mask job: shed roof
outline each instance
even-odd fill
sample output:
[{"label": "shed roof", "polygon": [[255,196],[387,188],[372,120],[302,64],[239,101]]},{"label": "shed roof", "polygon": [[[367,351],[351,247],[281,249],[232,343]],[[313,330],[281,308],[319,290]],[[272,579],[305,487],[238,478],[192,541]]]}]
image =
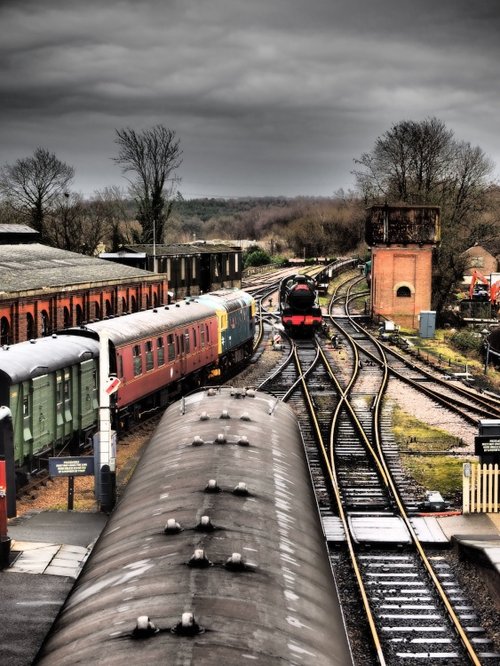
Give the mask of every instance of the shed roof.
[{"label": "shed roof", "polygon": [[154,254],[158,256],[188,255],[192,255],[237,252],[241,252],[241,248],[207,242],[198,242],[191,244],[156,244],[154,247],[153,244],[148,244],[128,245],[121,248],[129,252],[144,253],[150,256]]},{"label": "shed roof", "polygon": [[0,245],[0,296],[10,293],[47,288],[53,288],[92,283],[105,283],[115,280],[143,279],[154,275],[152,272],[103,260],[98,258],[67,251],[35,243],[33,244]]},{"label": "shed roof", "polygon": [[25,234],[37,234],[39,235],[37,231],[27,225],[10,223],[0,223],[0,234],[8,233]]}]

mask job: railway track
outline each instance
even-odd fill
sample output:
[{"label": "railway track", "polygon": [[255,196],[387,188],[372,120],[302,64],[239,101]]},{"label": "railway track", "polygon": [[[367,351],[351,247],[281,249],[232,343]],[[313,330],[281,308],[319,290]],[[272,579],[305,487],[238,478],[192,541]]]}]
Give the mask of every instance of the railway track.
[{"label": "railway track", "polygon": [[[395,664],[428,662],[437,664],[494,663],[499,659],[473,612],[465,590],[455,580],[445,560],[433,553],[429,558],[421,541],[422,525],[409,516],[417,513],[419,500],[401,468],[391,430],[390,413],[382,406],[382,394],[390,373],[388,361],[375,361],[370,355],[375,353],[372,341],[359,343],[363,333],[354,327],[350,373],[343,372],[340,381],[331,366],[337,350],[329,343],[289,342],[290,352],[284,355],[282,366],[259,386],[292,403],[300,418],[313,480],[324,525],[332,545],[341,546],[341,552],[332,549],[332,565],[338,577],[345,579],[346,558],[343,549],[347,549],[351,577],[357,580],[357,594],[364,611],[363,623],[373,638],[369,663]],[[359,608],[352,632],[359,631]]]}]

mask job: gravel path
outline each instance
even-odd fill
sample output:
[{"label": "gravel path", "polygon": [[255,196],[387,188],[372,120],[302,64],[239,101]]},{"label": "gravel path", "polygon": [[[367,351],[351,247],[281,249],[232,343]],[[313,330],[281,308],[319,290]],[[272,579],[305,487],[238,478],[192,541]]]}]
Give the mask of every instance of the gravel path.
[{"label": "gravel path", "polygon": [[429,398],[396,378],[390,378],[386,397],[396,402],[404,412],[429,425],[445,431],[454,437],[461,439],[465,445],[456,450],[464,454],[474,454],[474,438],[477,434],[477,428],[464,421],[457,415],[435,403]]}]

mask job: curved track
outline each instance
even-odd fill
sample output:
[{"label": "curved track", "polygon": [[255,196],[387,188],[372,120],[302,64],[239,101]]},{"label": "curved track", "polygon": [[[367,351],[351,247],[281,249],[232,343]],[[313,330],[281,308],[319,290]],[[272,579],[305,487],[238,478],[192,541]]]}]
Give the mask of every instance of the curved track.
[{"label": "curved track", "polygon": [[[493,653],[485,638],[480,653],[476,652],[475,643],[482,632],[470,610],[466,592],[454,581],[446,562],[437,556],[428,556],[411,515],[416,512],[418,501],[401,468],[390,432],[390,421],[384,410],[382,399],[390,373],[405,374],[396,368],[394,358],[390,363],[385,351],[374,338],[370,339],[344,310],[341,324],[335,318],[334,325],[350,343],[349,369],[344,368],[340,380],[332,367],[339,346],[317,341],[289,341],[290,351],[280,368],[259,386],[292,403],[300,417],[313,479],[325,526],[330,530],[344,535],[351,568],[364,612],[364,622],[371,637],[373,663],[389,664],[420,663],[425,658],[436,664],[493,663],[500,656]],[[477,406],[474,402],[463,408],[447,396],[446,408],[466,414]],[[345,559],[339,554],[332,556],[332,565],[345,567]],[[478,414],[492,413],[479,405]],[[351,298],[347,290],[344,301]]]}]

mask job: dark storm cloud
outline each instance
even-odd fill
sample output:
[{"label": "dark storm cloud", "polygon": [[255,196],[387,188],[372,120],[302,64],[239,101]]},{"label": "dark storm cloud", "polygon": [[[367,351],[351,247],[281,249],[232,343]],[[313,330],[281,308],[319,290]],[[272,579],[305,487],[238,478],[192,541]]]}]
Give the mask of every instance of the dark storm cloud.
[{"label": "dark storm cloud", "polygon": [[425,1],[285,0],[215,0],[203,3],[193,0],[134,2],[82,2],[53,0],[42,2],[3,2],[0,6],[2,37],[0,45],[0,163],[30,154],[40,144],[77,168],[76,187],[86,192],[123,181],[113,161],[115,128],[128,126],[140,129],[161,122],[177,131],[184,152],[182,192],[188,196],[200,194],[332,194],[335,189],[351,185],[352,159],[371,148],[377,136],[402,119],[438,116],[461,138],[479,146],[500,163],[500,142],[497,131],[499,91],[497,70],[499,13],[495,1],[468,3],[461,0]]}]

